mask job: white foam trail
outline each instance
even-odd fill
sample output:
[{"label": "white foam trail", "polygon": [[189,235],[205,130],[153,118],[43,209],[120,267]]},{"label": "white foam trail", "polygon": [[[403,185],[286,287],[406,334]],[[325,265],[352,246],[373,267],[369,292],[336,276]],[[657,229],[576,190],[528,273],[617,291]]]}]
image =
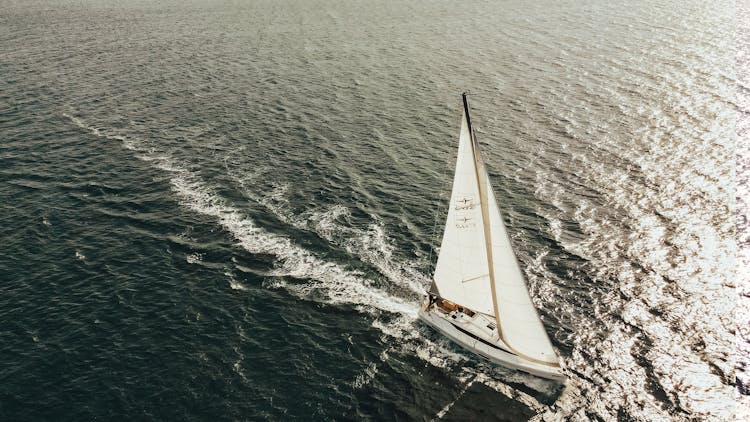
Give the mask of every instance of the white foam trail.
[{"label": "white foam trail", "polygon": [[214,217],[240,244],[248,252],[256,254],[274,254],[281,262],[281,267],[274,272],[278,276],[289,276],[301,279],[312,279],[307,284],[285,284],[285,288],[300,297],[307,298],[316,292],[323,293],[330,304],[343,304],[364,305],[384,311],[416,316],[416,305],[391,295],[371,285],[371,281],[334,263],[322,260],[287,238],[270,233],[257,226],[239,210],[227,204],[199,179],[170,160],[160,158],[158,167],[175,175],[169,179],[174,192],[182,199],[181,203],[190,209],[201,214]]},{"label": "white foam trail", "polygon": [[417,269],[416,263],[399,261],[394,255],[393,244],[382,223],[375,221],[365,230],[355,228],[339,223],[340,218],[346,218],[351,216],[350,210],[343,205],[337,204],[322,212],[313,212],[306,218],[290,218],[288,212],[278,205],[281,202],[278,197],[279,191],[274,191],[275,197],[273,211],[287,222],[301,229],[311,230],[331,243],[344,247],[348,253],[373,266],[394,284],[405,288],[416,295],[420,296],[424,294],[429,283],[428,277]]},{"label": "white foam trail", "polygon": [[338,204],[320,212],[311,212],[298,215],[291,212],[287,195],[290,186],[285,183],[278,184],[268,193],[257,193],[252,182],[261,175],[259,170],[250,175],[241,174],[234,170],[225,161],[225,167],[229,175],[242,186],[244,194],[264,206],[282,221],[298,229],[311,231],[333,244],[345,248],[348,253],[373,266],[391,282],[406,289],[419,296],[424,294],[429,283],[429,277],[419,271],[417,263],[400,261],[394,256],[392,243],[382,223],[375,221],[365,231],[339,223],[338,220],[342,218],[346,219],[351,216],[350,210],[345,206]]},{"label": "white foam trail", "polygon": [[397,261],[394,257],[392,244],[387,235],[385,229],[381,223],[372,223],[367,231],[346,241],[346,251],[357,256],[364,261],[373,265],[390,280],[407,288],[412,292],[418,295],[424,295],[429,283],[428,278],[417,270],[414,265]]},{"label": "white foam trail", "polygon": [[99,131],[95,128],[87,126],[82,120],[74,116],[72,116],[66,113],[63,113],[63,116],[69,119],[75,124],[80,127],[85,129],[97,135],[98,136],[100,136]]},{"label": "white foam trail", "polygon": [[372,265],[382,274],[395,284],[399,285],[420,296],[424,294],[429,283],[429,278],[418,270],[415,262],[405,262],[397,260],[394,256],[392,242],[389,238],[383,224],[379,222],[372,223],[366,231],[346,226],[338,222],[339,218],[350,216],[349,209],[341,205],[336,205],[321,213],[313,213],[308,219],[309,224],[317,233],[330,242],[344,246],[347,252]]},{"label": "white foam trail", "polygon": [[[359,305],[359,310],[370,311],[374,309],[416,317],[417,305],[391,295],[372,285],[372,281],[363,277],[358,273],[347,270],[338,264],[323,260],[285,237],[271,233],[255,225],[253,221],[240,210],[228,204],[197,176],[188,170],[168,154],[151,151],[132,141],[129,148],[138,152],[137,158],[151,163],[155,167],[171,174],[170,184],[182,205],[200,214],[212,217],[237,240],[242,247],[250,253],[275,255],[282,266],[275,271],[275,276],[289,276],[300,279],[311,279],[306,284],[291,284],[280,281],[275,285],[284,287],[301,298],[309,298],[316,293],[325,296],[325,301],[332,304],[346,304]],[[80,119],[66,115],[77,125],[98,136],[123,141],[123,137],[108,135],[95,128],[87,125]],[[240,283],[230,283],[233,288],[240,288]]]},{"label": "white foam trail", "polygon": [[132,151],[137,151],[146,152],[147,150],[143,146],[139,145],[133,140],[120,135],[108,134],[104,133],[98,128],[88,125],[81,119],[63,112],[63,116],[69,119],[77,126],[90,132],[99,137],[112,140],[120,141],[125,148]]},{"label": "white foam trail", "polygon": [[399,261],[394,255],[393,243],[389,237],[384,226],[381,222],[374,222],[365,230],[356,229],[337,222],[343,217],[345,218],[351,215],[350,210],[342,205],[335,205],[326,211],[311,214],[307,220],[314,231],[330,242],[339,245],[344,246],[347,252],[372,265],[382,274],[395,284],[399,285],[420,296],[424,294],[429,283],[428,277],[417,269],[415,262],[407,262]]}]

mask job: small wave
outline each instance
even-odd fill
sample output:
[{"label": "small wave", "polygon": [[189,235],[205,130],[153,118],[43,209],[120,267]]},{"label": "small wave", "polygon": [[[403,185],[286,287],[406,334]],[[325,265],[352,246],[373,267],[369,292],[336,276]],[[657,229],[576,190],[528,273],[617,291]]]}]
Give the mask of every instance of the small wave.
[{"label": "small wave", "polygon": [[248,288],[239,282],[234,276],[231,272],[228,271],[224,273],[228,278],[230,287],[234,290],[244,291],[248,290]]},{"label": "small wave", "polygon": [[186,256],[186,261],[191,264],[198,264],[203,261],[202,260],[204,254],[198,253],[193,253]]},{"label": "small wave", "polygon": [[378,372],[378,368],[375,362],[369,362],[367,366],[361,374],[357,375],[353,383],[352,384],[356,389],[360,389],[368,384],[373,380],[374,380]]}]

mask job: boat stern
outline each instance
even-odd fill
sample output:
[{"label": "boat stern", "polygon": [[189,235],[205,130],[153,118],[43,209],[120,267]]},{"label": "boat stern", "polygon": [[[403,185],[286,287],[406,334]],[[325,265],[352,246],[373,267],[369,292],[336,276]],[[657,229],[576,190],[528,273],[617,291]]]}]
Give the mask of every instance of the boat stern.
[{"label": "boat stern", "polygon": [[468,326],[477,322],[476,318],[460,315],[460,311],[444,309],[436,304],[435,300],[428,297],[422,303],[418,312],[419,319],[463,348],[477,355],[498,365],[528,373],[543,378],[564,384],[567,379],[560,367],[552,367],[527,360],[513,353],[499,340],[488,333],[484,335]]}]

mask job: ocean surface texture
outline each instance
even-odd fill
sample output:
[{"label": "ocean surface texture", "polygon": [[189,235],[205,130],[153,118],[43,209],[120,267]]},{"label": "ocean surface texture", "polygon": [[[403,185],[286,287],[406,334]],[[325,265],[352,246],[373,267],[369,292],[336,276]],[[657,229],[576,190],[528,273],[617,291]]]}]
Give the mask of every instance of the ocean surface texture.
[{"label": "ocean surface texture", "polygon": [[[735,54],[733,2],[677,1],[577,2],[453,1],[33,1],[0,2],[0,405],[0,420],[473,420],[602,421],[731,420],[734,395],[748,391],[747,377],[734,389],[734,225]],[[455,346],[416,319],[416,310],[432,274],[450,190],[460,118],[460,93],[467,89],[490,176],[534,301],[571,379],[563,391],[544,381],[489,365]]]},{"label": "ocean surface texture", "polygon": [[750,1],[737,1],[736,6],[736,74],[737,84],[736,95],[737,113],[736,132],[737,136],[735,153],[736,157],[735,177],[737,260],[737,289],[736,322],[737,326],[736,347],[737,372],[736,393],[737,397],[736,420],[750,420]]}]

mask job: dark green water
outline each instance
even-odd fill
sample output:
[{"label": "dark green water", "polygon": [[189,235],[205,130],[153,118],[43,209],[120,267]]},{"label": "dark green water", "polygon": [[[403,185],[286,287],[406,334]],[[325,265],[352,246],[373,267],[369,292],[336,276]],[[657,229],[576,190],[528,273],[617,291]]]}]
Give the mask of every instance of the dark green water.
[{"label": "dark green water", "polygon": [[[732,3],[634,2],[614,6],[604,2],[339,2],[335,1],[175,2],[36,2],[0,3],[0,335],[0,420],[364,420],[428,420],[433,418],[491,420],[647,420],[724,419],[732,413],[733,275],[731,184],[734,133]],[[571,379],[561,395],[543,381],[484,364],[415,320],[416,308],[431,275],[448,198],[460,116],[459,93],[468,89],[491,177],[534,300]]]}]

